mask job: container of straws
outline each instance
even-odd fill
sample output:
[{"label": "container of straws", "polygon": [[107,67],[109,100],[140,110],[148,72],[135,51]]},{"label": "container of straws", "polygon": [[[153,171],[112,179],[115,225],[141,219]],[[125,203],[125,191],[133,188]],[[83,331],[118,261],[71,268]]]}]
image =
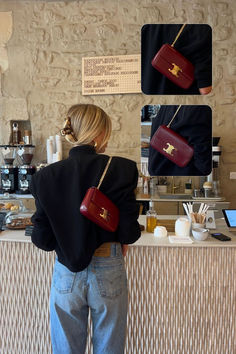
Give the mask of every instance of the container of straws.
[{"label": "container of straws", "polygon": [[193,204],[189,203],[183,203],[183,206],[188,217],[191,221],[192,225],[192,229],[202,227],[200,228],[204,228],[205,227],[206,215],[209,205],[202,203],[201,204],[199,208],[198,212],[193,212]]}]

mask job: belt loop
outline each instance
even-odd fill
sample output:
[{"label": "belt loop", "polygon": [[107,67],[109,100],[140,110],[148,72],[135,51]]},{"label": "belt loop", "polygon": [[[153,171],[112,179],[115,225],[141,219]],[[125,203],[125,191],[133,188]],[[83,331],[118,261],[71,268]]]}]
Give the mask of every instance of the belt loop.
[{"label": "belt loop", "polygon": [[115,243],[115,256],[120,256],[121,250],[120,252],[121,246],[121,244],[119,243]]},{"label": "belt loop", "polygon": [[113,257],[117,256],[116,248],[116,244],[115,243],[111,243],[111,247],[110,245],[111,249],[111,256]]},{"label": "belt loop", "polygon": [[116,256],[120,255],[119,254],[119,247],[120,245],[119,244],[115,244]]},{"label": "belt loop", "polygon": [[111,256],[115,257],[119,256],[119,248],[120,244],[118,243],[111,243]]}]

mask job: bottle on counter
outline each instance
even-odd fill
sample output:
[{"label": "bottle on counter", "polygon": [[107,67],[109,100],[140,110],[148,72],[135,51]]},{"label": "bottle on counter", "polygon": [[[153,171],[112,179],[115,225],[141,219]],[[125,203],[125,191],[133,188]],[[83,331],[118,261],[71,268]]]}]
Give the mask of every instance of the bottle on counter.
[{"label": "bottle on counter", "polygon": [[151,199],[154,195],[155,196],[158,194],[157,189],[157,177],[150,177],[150,184],[149,182],[150,188],[150,193]]},{"label": "bottle on counter", "polygon": [[143,194],[148,195],[149,195],[149,181],[148,177],[144,177],[143,186]]},{"label": "bottle on counter", "polygon": [[143,180],[142,176],[140,176],[138,177],[137,190],[137,194],[143,194]]},{"label": "bottle on counter", "polygon": [[151,200],[149,203],[149,209],[146,214],[146,231],[152,233],[153,233],[155,228],[157,225],[157,214],[154,208],[154,202]]},{"label": "bottle on counter", "polygon": [[14,144],[18,144],[20,139],[20,134],[18,126],[18,123],[16,122],[14,122],[12,126],[12,143]]}]

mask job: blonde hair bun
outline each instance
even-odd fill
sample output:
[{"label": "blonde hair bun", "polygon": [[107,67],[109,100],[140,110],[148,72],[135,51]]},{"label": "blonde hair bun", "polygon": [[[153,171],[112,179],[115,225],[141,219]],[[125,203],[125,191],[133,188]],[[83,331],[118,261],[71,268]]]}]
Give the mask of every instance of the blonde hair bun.
[{"label": "blonde hair bun", "polygon": [[76,104],[69,108],[67,115],[67,122],[70,121],[70,128],[69,132],[65,125],[63,131],[68,132],[64,134],[67,141],[75,145],[84,145],[91,144],[97,136],[104,132],[104,138],[101,144],[102,147],[108,142],[111,132],[111,120],[109,116],[99,107],[95,105],[91,104]]}]

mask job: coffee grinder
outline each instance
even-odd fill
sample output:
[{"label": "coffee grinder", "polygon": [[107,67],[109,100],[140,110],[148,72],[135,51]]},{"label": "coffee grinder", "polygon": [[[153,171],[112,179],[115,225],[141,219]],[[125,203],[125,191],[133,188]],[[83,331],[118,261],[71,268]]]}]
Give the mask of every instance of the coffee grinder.
[{"label": "coffee grinder", "polygon": [[29,188],[32,177],[32,176],[36,171],[36,167],[32,165],[31,166],[31,162],[34,154],[35,145],[20,145],[19,144],[17,153],[20,158],[22,165],[18,166],[18,188],[16,192],[18,194],[30,194],[30,192]]},{"label": "coffee grinder", "polygon": [[14,162],[16,156],[17,146],[13,145],[0,145],[0,149],[2,157],[4,164],[0,166],[1,172],[1,187],[0,192],[3,193],[13,193],[16,191],[18,183],[18,170],[17,166],[13,166],[13,162]]}]

